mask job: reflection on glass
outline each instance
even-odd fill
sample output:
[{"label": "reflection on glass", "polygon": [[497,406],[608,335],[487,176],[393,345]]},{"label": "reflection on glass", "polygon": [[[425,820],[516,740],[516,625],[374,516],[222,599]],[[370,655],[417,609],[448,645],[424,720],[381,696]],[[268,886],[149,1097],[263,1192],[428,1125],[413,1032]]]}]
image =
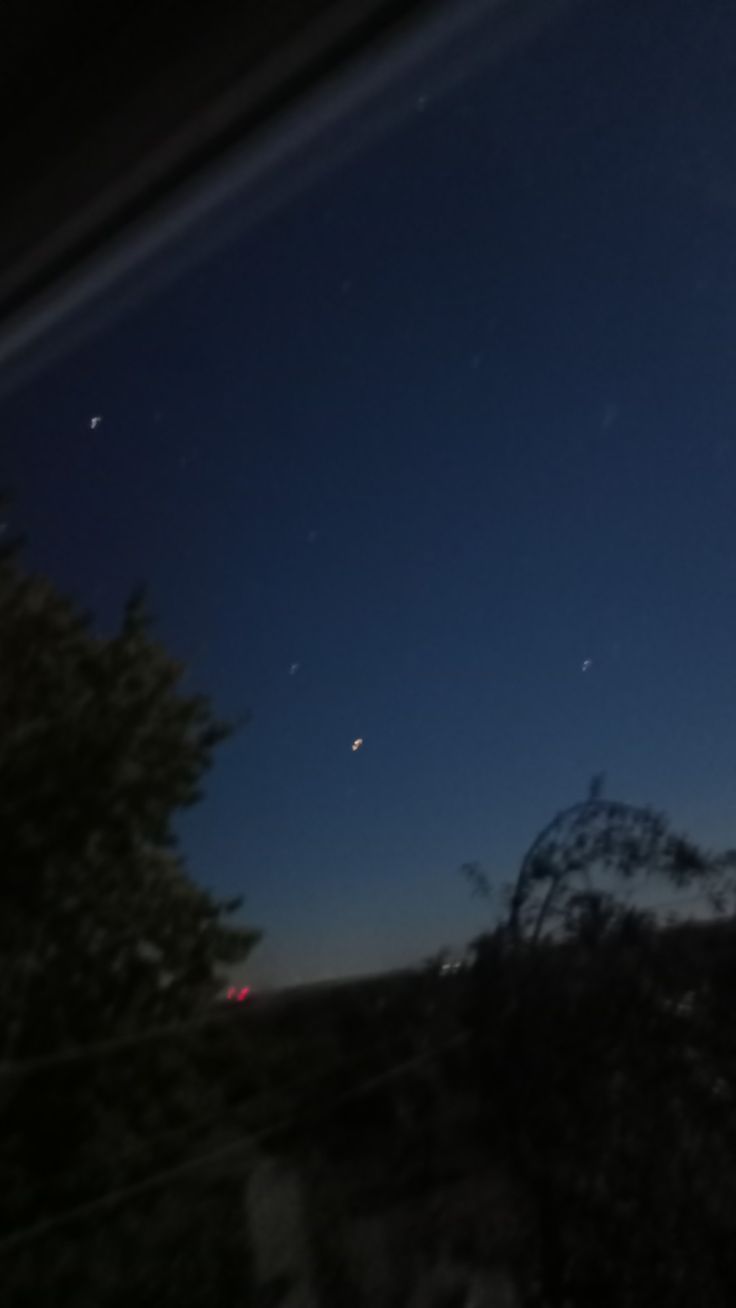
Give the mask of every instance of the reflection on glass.
[{"label": "reflection on glass", "polygon": [[[373,139],[242,235],[3,401],[3,479],[14,495],[6,520],[28,537],[6,580],[6,777],[18,785],[3,814],[14,855],[6,1021],[8,1193],[4,1216],[13,1303],[39,1286],[36,1247],[23,1234],[120,1189],[136,1201],[39,1235],[47,1259],[42,1301],[87,1303],[78,1268],[88,1268],[90,1302],[115,1303],[118,1287],[158,1294],[176,1249],[188,1249],[177,1303],[436,1304],[731,1303],[736,1280],[729,1226],[733,1197],[732,917],[736,475],[734,336],[733,18],[721,6],[572,7],[494,60],[436,89],[429,71],[415,75],[393,129]],[[58,966],[70,983],[65,1000],[35,1008],[38,972]],[[82,641],[64,595],[95,615]],[[135,604],[120,616],[136,584],[144,582],[153,624]],[[67,1057],[84,1044],[111,1046],[102,1062]],[[54,1298],[69,1265],[78,1297]],[[84,685],[106,688],[87,719]],[[218,717],[242,723],[220,747]],[[65,958],[90,960],[73,986]],[[203,803],[189,806],[212,754]],[[60,1120],[42,1121],[56,1093]]]}]

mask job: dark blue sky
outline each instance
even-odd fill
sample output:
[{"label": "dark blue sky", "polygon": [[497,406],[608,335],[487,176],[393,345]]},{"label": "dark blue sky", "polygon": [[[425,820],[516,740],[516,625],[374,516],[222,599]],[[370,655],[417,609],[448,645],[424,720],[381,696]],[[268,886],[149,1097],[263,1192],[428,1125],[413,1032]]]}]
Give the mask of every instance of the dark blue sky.
[{"label": "dark blue sky", "polygon": [[191,683],[212,693],[223,714],[252,710],[253,724],[223,750],[202,807],[182,824],[184,847],[195,875],[220,892],[241,891],[267,938],[247,974],[263,981],[367,970],[412,960],[478,933],[484,914],[456,873],[461,861],[478,857],[501,884],[538,828],[558,807],[583,795],[592,771],[606,769],[611,793],[659,806],[704,842],[736,844],[736,124],[734,110],[736,27],[725,6],[685,4],[577,9],[465,83],[436,98],[430,71],[395,96],[408,109],[393,130],[207,262],[3,402],[3,481],[14,487],[32,558],[111,626],[132,583],[147,580],[162,637],[191,663]]}]

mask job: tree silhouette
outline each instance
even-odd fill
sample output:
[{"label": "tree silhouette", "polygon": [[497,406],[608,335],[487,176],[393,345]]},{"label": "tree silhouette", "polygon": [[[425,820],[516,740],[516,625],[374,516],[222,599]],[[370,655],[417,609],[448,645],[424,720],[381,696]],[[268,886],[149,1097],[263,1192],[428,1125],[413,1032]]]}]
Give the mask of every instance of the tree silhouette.
[{"label": "tree silhouette", "polygon": [[663,881],[677,890],[696,884],[717,908],[730,891],[729,877],[736,865],[733,852],[713,854],[702,850],[687,837],[672,833],[665,818],[650,808],[604,799],[602,776],[593,777],[588,798],[559,812],[539,833],[524,856],[510,896],[509,928],[516,939],[539,940],[544,934],[568,927],[588,896],[590,904],[608,902],[610,908],[622,883],[640,888],[643,879]]},{"label": "tree silhouette", "polygon": [[[154,638],[142,595],[131,598],[118,631],[108,638],[45,578],[26,571],[15,543],[0,554],[0,1130],[4,1184],[0,1205],[0,1226],[6,1233],[72,1205],[151,1166],[151,1157],[135,1147],[171,1121],[181,1124],[213,1098],[202,1095],[192,1038],[149,1043],[97,1058],[95,1046],[209,1012],[228,964],[246,956],[259,934],[237,922],[237,902],[219,903],[190,878],[176,842],[174,815],[200,798],[201,779],[230,727],[215,716],[208,698],[181,691],[182,666]],[[90,1057],[64,1063],[65,1054],[87,1049]],[[37,1302],[46,1302],[36,1280]]]},{"label": "tree silhouette", "polygon": [[510,920],[475,943],[471,1012],[479,1090],[478,1137],[522,1185],[530,1225],[521,1276],[526,1304],[571,1308],[595,1303],[604,1308],[685,1308],[696,1301],[728,1308],[736,1285],[736,1257],[730,1235],[736,1192],[736,1047],[730,1018],[736,993],[733,916],[669,926],[623,902],[620,885],[659,875],[675,889],[694,884],[713,899],[731,894],[732,854],[711,855],[670,830],[664,819],[646,809],[604,800],[599,783],[585,800],[560,813],[536,837],[522,863],[512,895]]}]

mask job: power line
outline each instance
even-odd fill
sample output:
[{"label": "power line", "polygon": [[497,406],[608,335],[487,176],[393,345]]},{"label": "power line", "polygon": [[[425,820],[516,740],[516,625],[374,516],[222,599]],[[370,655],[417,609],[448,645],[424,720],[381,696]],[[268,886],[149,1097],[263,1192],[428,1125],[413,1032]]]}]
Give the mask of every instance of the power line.
[{"label": "power line", "polygon": [[20,1246],[33,1242],[74,1221],[99,1213],[152,1192],[171,1181],[193,1172],[206,1165],[217,1162],[254,1143],[258,1137],[249,1137],[235,1144],[231,1143],[198,1158],[187,1160],[168,1169],[157,1172],[142,1181],[110,1191],[103,1195],[19,1231],[0,1241],[0,1256]]},{"label": "power line", "polygon": [[[59,1066],[70,1065],[94,1057],[108,1056],[160,1039],[171,1038],[197,1028],[204,1027],[242,1015],[245,1010],[239,1004],[226,1004],[221,1010],[204,1013],[190,1020],[154,1026],[144,1030],[80,1046],[73,1046],[51,1053],[0,1062],[0,1080],[46,1070]],[[695,895],[644,905],[628,904],[644,912],[654,913],[671,908],[678,908],[688,904],[707,901],[713,904],[713,892],[702,891]]]},{"label": "power line", "polygon": [[201,1013],[194,1018],[155,1026],[83,1045],[71,1046],[50,1053],[0,1061],[0,1079],[49,1070],[58,1066],[69,1065],[95,1057],[107,1056],[161,1039],[174,1038],[191,1030],[235,1019],[251,1011],[251,1005],[224,1001],[221,1008]]},{"label": "power line", "polygon": [[0,1062],[0,1079],[50,1069],[55,1066],[72,1064],[97,1056],[111,1055],[157,1040],[182,1034],[194,1029],[230,1019],[246,1010],[239,1005],[231,1004],[220,1010],[201,1014],[197,1017],[189,1020],[153,1026],[144,1030],[88,1044],[70,1047],[51,1053]]},{"label": "power line", "polygon": [[[256,1108],[268,1092],[264,1085],[260,1084],[252,1093],[231,1104],[220,1104],[217,1108],[178,1126],[166,1128],[146,1139],[142,1139],[117,1153],[112,1165],[122,1163],[145,1152],[166,1141],[170,1141],[213,1124],[222,1119],[224,1115],[236,1114],[251,1107]],[[325,1079],[325,1069],[290,1079],[287,1084],[278,1086],[277,1093],[290,1096],[308,1091]],[[375,1057],[375,1047],[366,1051],[366,1057]],[[266,1069],[266,1076],[262,1079],[268,1082],[268,1073],[275,1069]],[[360,1083],[358,1087],[359,1092],[367,1083]],[[383,1077],[386,1073],[379,1073],[378,1078]],[[328,1068],[327,1075],[333,1070]],[[354,1065],[353,1070],[359,1070]],[[339,1069],[344,1072],[344,1066]],[[339,1097],[334,1102],[339,1102]]]},{"label": "power line", "polygon": [[[154,1173],[142,1181],[114,1189],[98,1197],[16,1232],[0,1241],[0,1255],[35,1241],[71,1223],[108,1210],[155,1191],[168,1183],[251,1148],[296,1124],[299,1114],[292,1113],[236,1141]],[[151,1028],[145,1032],[32,1059],[0,1065],[0,1075],[21,1073],[28,1070],[38,1070],[58,1064],[130,1047],[146,1041],[178,1033],[209,1022],[224,1014],[208,1014],[192,1021]],[[471,1034],[463,1031],[438,1049],[426,1050],[385,1070],[334,1096],[321,1112],[326,1113],[404,1075],[414,1068],[441,1056],[469,1039]],[[712,898],[707,891],[695,895],[650,906],[657,909],[699,902]],[[203,1124],[214,1119],[212,1115],[181,1127],[177,1134]],[[141,1145],[154,1144],[170,1133],[164,1132]],[[292,1083],[290,1093],[297,1087]],[[319,1078],[308,1078],[308,1083]]]},{"label": "power line", "polygon": [[84,1061],[90,1058],[112,1055],[161,1039],[172,1038],[191,1030],[232,1020],[251,1011],[251,1003],[223,1002],[221,1008],[204,1012],[193,1018],[159,1025],[83,1045],[71,1046],[50,1053],[0,1061],[0,1080]]},{"label": "power line", "polygon": [[[246,1137],[152,1174],[144,1180],[111,1190],[96,1198],[52,1216],[0,1240],[0,1256],[34,1242],[76,1221],[107,1211],[156,1191],[170,1182],[222,1161],[244,1150],[255,1146],[295,1125],[299,1116],[293,1113]],[[336,1095],[322,1111],[326,1113],[343,1103],[366,1094],[382,1085],[399,1078],[414,1068],[441,1056],[469,1039],[471,1033],[461,1032],[438,1049],[426,1050]]]}]

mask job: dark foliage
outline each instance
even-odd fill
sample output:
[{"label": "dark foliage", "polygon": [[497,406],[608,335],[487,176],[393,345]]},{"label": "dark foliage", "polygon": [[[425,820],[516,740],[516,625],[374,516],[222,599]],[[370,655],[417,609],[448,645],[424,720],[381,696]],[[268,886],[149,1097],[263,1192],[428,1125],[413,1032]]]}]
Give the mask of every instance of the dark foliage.
[{"label": "dark foliage", "polygon": [[719,908],[733,898],[733,874],[736,858],[732,851],[716,854],[701,850],[691,839],[671,831],[665,818],[648,808],[602,798],[602,778],[594,778],[588,798],[558,813],[535,839],[525,855],[510,895],[509,927],[516,938],[536,939],[568,928],[571,905],[592,902],[591,897],[605,895],[611,904],[625,886],[641,891],[644,882],[664,884],[676,891],[695,886]]},{"label": "dark foliage", "polygon": [[[5,1237],[142,1178],[179,1157],[187,1145],[187,1123],[215,1111],[218,1095],[199,1073],[200,1043],[196,1030],[112,1052],[95,1046],[210,1013],[225,964],[246,955],[258,936],[231,919],[232,905],[220,905],[191,880],[177,850],[172,822],[177,810],[196,802],[215,747],[230,729],[215,718],[207,698],[181,692],[182,667],[152,638],[143,599],[130,600],[118,634],[105,638],[49,582],[24,570],[15,548],[0,557],[0,1128],[3,1185],[0,1197],[0,1230]],[[60,1237],[44,1239],[30,1258],[20,1249],[3,1254],[4,1302],[118,1303],[122,1283],[104,1271],[128,1238],[137,1245],[137,1261],[119,1269],[140,1300],[144,1282],[158,1304],[163,1283],[178,1285],[178,1304],[197,1302],[179,1250],[175,1280],[162,1261],[167,1238],[152,1238],[161,1214],[177,1208],[175,1194],[148,1214],[111,1214],[96,1233],[90,1223],[75,1223]],[[80,1050],[88,1054],[65,1061],[66,1053]]]},{"label": "dark foliage", "polygon": [[736,1184],[736,1043],[730,1018],[736,996],[736,928],[732,920],[664,929],[644,917],[593,902],[564,942],[517,943],[503,930],[478,942],[474,982],[473,1021],[480,1107],[478,1131],[487,1155],[502,1163],[521,1181],[533,1215],[533,1237],[522,1268],[526,1302],[558,1308],[595,1303],[605,1308],[731,1304],[736,1288],[736,1252],[732,1239]]}]

